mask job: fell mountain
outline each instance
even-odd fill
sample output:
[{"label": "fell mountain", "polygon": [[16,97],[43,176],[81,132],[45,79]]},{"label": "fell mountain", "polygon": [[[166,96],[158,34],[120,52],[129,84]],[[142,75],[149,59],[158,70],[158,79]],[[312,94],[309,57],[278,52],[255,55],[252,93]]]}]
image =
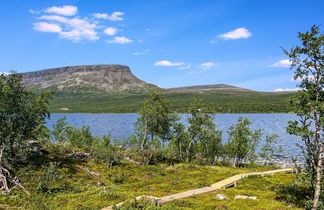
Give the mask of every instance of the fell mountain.
[{"label": "fell mountain", "polygon": [[23,82],[26,87],[31,90],[46,89],[50,89],[59,92],[106,92],[130,90],[149,88],[158,88],[156,85],[149,84],[138,78],[133,74],[128,66],[122,65],[84,65],[82,66],[71,66],[55,68],[32,72],[23,73]]},{"label": "fell mountain", "polygon": [[[26,87],[31,90],[50,89],[59,92],[67,93],[76,92],[111,92],[144,89],[160,89],[156,85],[150,84],[138,78],[133,74],[128,66],[122,65],[83,65],[81,66],[70,66],[48,69],[33,72],[23,73],[23,81]],[[211,91],[252,91],[250,90],[224,84],[218,84],[212,85],[193,86],[163,89],[168,93],[203,93]]]},{"label": "fell mountain", "polygon": [[253,91],[251,90],[242,88],[230,85],[222,84],[216,84],[214,85],[208,85],[192,86],[180,87],[176,88],[172,88],[166,89],[168,92],[173,93],[203,93],[213,91],[233,91],[237,92],[244,91]]},{"label": "fell mountain", "polygon": [[137,112],[144,99],[149,96],[148,90],[153,89],[157,89],[163,92],[176,112],[186,113],[193,100],[197,99],[201,100],[208,106],[213,107],[213,111],[219,113],[248,113],[287,112],[290,110],[288,100],[294,93],[288,93],[260,92],[223,84],[182,87],[177,88],[163,89],[139,79],[131,71],[128,66],[120,65],[88,65],[84,66],[70,66],[25,73],[23,75],[23,81],[27,89],[36,91],[47,89],[57,91],[55,95],[51,101],[50,106],[50,111],[56,113],[60,112],[83,113],[132,113]]}]

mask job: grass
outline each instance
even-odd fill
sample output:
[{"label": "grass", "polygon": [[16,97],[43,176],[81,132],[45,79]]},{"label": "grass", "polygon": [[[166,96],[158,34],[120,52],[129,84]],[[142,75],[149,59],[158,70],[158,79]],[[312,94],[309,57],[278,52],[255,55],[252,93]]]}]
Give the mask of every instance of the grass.
[{"label": "grass", "polygon": [[[30,209],[99,209],[141,195],[152,195],[158,197],[176,193],[191,189],[200,188],[237,174],[256,171],[263,171],[273,169],[269,167],[235,168],[230,167],[208,166],[198,166],[187,164],[177,164],[173,166],[169,166],[164,164],[143,166],[127,163],[109,168],[106,164],[101,164],[91,161],[76,161],[65,158],[60,158],[54,155],[50,155],[45,158],[37,160],[38,165],[32,165],[24,167],[19,174],[19,178],[26,188],[30,190],[31,195],[24,194],[20,189],[14,189],[11,195],[0,197],[0,206],[11,207],[18,207]],[[276,200],[272,187],[281,183],[287,183],[292,179],[293,175],[278,175],[271,177],[257,177],[249,178],[240,183],[237,188],[229,189],[223,192],[231,198],[236,194],[251,195],[256,195],[261,198],[257,202],[258,206],[264,205],[278,207],[285,207],[286,203]],[[223,204],[214,200],[215,194],[208,194],[181,201],[177,201],[166,205],[162,208],[168,208],[173,206],[187,209],[205,206],[210,207],[226,206],[230,208],[235,206],[239,207],[236,202],[240,203],[245,201],[231,201]],[[85,167],[101,175],[100,177],[93,176],[84,170]],[[246,205],[254,205],[253,201],[246,201]]]},{"label": "grass", "polygon": [[[201,93],[172,93],[165,91],[166,98],[170,101],[176,112],[181,113],[187,112],[187,109],[191,102],[196,98],[200,99],[205,103],[213,108],[214,112],[221,113],[278,113],[289,112],[289,97],[293,95],[293,93],[275,93],[265,92],[243,91],[216,91]],[[65,112],[59,109],[68,108],[68,112],[77,113],[136,113],[144,99],[148,97],[148,91],[136,91],[134,92],[97,93],[85,93],[57,94],[51,102],[50,111],[56,113]]]}]

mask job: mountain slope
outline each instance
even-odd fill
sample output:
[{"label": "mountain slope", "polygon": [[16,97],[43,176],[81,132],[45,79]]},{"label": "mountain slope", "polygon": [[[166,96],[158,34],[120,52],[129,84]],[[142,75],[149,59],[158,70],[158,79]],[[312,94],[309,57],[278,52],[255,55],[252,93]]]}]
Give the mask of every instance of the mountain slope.
[{"label": "mountain slope", "polygon": [[145,82],[136,77],[127,66],[119,65],[90,65],[86,66],[71,66],[26,73],[23,74],[23,81],[27,88],[31,90],[40,90],[45,89],[56,90],[56,94],[50,104],[51,112],[76,112],[99,113],[124,113],[137,112],[143,101],[149,94],[147,90],[158,89],[165,95],[177,112],[187,112],[189,106],[194,99],[199,99],[213,108],[214,112],[233,113],[244,113],[289,112],[290,110],[287,98],[295,93],[278,93],[260,92],[223,84],[183,87],[166,89],[162,89],[154,85]]},{"label": "mountain slope", "polygon": [[71,66],[49,69],[33,72],[23,73],[23,81],[26,87],[30,89],[51,89],[60,92],[94,92],[101,91],[105,92],[137,89],[146,88],[158,88],[155,86],[147,83],[134,76],[128,66],[120,65],[87,65],[85,66]]},{"label": "mountain slope", "polygon": [[166,89],[168,92],[175,93],[202,93],[212,91],[252,91],[252,90],[242,88],[234,86],[223,84],[217,84],[213,85],[208,85],[192,86],[180,87],[176,88],[172,88]]}]

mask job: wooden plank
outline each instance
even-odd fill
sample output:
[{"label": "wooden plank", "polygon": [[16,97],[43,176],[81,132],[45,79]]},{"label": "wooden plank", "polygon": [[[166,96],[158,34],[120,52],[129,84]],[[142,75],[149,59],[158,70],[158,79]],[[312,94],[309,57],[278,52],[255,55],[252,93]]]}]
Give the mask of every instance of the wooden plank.
[{"label": "wooden plank", "polygon": [[[292,173],[296,172],[295,169],[289,168],[287,169],[280,169],[263,172],[257,172],[247,173],[236,175],[215,183],[208,187],[205,187],[197,189],[190,190],[183,192],[158,198],[151,196],[140,196],[136,197],[137,200],[141,198],[148,198],[151,200],[155,200],[155,202],[160,204],[164,203],[169,202],[176,199],[181,199],[190,197],[201,194],[213,192],[218,190],[225,189],[232,186],[236,186],[237,181],[238,181],[246,177],[253,176],[260,176],[269,175],[282,172],[288,173]],[[108,206],[110,207],[103,208],[102,210],[112,210],[112,206]],[[125,202],[121,202],[115,205],[119,207]]]}]

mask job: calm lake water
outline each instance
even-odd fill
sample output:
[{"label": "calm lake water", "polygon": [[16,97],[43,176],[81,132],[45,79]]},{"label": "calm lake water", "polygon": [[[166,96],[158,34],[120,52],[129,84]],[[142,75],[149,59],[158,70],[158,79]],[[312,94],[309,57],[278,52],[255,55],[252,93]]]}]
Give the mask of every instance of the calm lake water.
[{"label": "calm lake water", "polygon": [[[293,114],[215,114],[215,122],[217,125],[217,129],[223,130],[223,140],[227,142],[228,138],[227,131],[231,125],[235,124],[240,116],[249,118],[253,124],[250,128],[255,129],[262,128],[264,136],[267,134],[273,134],[275,133],[279,135],[278,146],[282,147],[283,152],[282,154],[289,157],[294,156],[299,156],[301,153],[297,143],[301,144],[300,138],[295,136],[290,135],[286,132],[286,128],[288,121],[297,119],[297,116]],[[47,125],[51,129],[55,123],[59,118],[66,117],[69,124],[77,127],[88,126],[90,127],[92,134],[98,136],[111,135],[112,139],[126,139],[134,132],[134,123],[137,118],[137,114],[78,114],[52,114],[50,119],[48,120]],[[185,114],[180,114],[184,123],[187,116]],[[262,142],[261,140],[260,146],[262,146]]]}]

